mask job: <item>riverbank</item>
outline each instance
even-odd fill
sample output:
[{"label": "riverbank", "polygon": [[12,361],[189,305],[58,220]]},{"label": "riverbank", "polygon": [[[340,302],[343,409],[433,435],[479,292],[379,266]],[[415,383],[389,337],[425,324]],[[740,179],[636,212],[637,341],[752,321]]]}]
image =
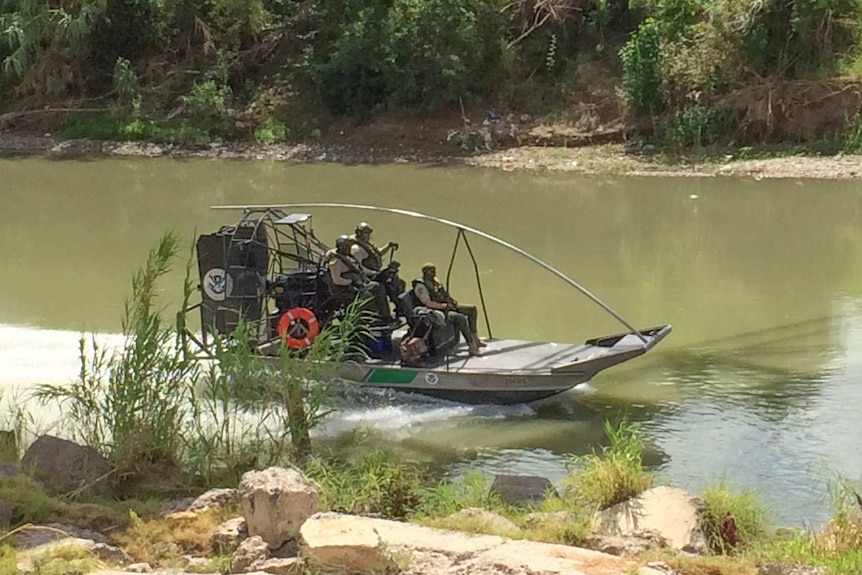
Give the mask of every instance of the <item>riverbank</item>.
[{"label": "riverbank", "polygon": [[850,180],[862,178],[862,156],[842,153],[824,154],[792,147],[701,149],[678,153],[624,142],[620,132],[574,133],[564,126],[540,126],[531,128],[521,140],[522,144],[503,142],[497,145],[466,147],[457,143],[458,131],[444,126],[418,127],[412,135],[397,126],[375,125],[313,138],[306,142],[265,144],[234,142],[215,142],[204,145],[186,145],[169,143],[127,142],[69,139],[56,135],[14,131],[0,132],[0,157],[46,157],[57,158],[96,157],[161,157],[239,160],[262,160],[356,164],[408,163],[469,166],[504,170],[551,171],[577,174],[679,177],[738,177],[799,179],[804,178]]}]

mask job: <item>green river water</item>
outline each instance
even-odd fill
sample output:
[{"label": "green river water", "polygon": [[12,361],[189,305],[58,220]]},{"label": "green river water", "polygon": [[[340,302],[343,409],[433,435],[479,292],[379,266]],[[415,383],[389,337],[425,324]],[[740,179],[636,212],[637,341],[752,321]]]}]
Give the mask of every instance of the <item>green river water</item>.
[{"label": "green river water", "polygon": [[[834,472],[859,480],[862,470],[862,183],[798,180],[596,177],[402,165],[372,166],[300,165],[272,162],[148,159],[72,160],[0,159],[0,391],[21,398],[34,383],[70,381],[77,373],[77,339],[82,332],[117,333],[132,274],[164,231],[175,230],[189,245],[195,235],[232,222],[238,214],[208,209],[213,205],[306,202],[348,202],[411,209],[458,221],[508,240],[572,276],[638,328],[671,322],[674,333],[647,355],[606,372],[587,385],[537,405],[505,407],[469,406],[391,396],[361,398],[345,403],[317,434],[329,437],[361,425],[376,428],[404,448],[438,457],[454,474],[466,469],[563,477],[568,453],[585,453],[600,441],[604,416],[625,411],[643,426],[649,446],[647,460],[661,480],[695,491],[722,478],[757,490],[779,523],[797,525],[822,520],[828,514],[827,483]],[[525,259],[478,237],[473,239],[494,336],[572,342],[624,329],[616,320],[571,287]],[[377,244],[399,241],[403,276],[410,279],[429,258],[445,270],[455,237],[451,228],[392,215],[327,209],[313,212],[316,234],[329,243],[364,218],[373,223]],[[479,302],[469,259],[456,261],[451,290],[460,300]],[[163,286],[167,308],[178,301],[184,262]]]}]

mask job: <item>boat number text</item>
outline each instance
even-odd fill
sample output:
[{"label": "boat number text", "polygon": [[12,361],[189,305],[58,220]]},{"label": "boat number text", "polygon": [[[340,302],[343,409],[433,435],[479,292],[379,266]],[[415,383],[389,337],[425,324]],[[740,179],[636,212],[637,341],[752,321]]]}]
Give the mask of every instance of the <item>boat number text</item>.
[{"label": "boat number text", "polygon": [[508,385],[523,385],[527,383],[526,378],[522,377],[506,377],[504,382]]}]

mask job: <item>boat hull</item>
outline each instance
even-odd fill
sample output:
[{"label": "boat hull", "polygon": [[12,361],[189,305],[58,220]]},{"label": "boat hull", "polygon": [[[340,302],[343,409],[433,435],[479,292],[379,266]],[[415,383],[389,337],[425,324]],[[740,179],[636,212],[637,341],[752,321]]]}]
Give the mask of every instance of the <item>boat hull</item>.
[{"label": "boat hull", "polygon": [[480,357],[471,357],[463,344],[446,357],[438,358],[421,367],[403,367],[397,359],[362,362],[350,362],[337,367],[337,378],[357,383],[362,388],[390,389],[471,404],[512,404],[532,402],[559,394],[589,380],[598,372],[643,354],[671,332],[669,325],[639,331],[642,340],[633,334],[620,334],[594,339],[582,344],[548,343],[508,339],[491,340]]}]

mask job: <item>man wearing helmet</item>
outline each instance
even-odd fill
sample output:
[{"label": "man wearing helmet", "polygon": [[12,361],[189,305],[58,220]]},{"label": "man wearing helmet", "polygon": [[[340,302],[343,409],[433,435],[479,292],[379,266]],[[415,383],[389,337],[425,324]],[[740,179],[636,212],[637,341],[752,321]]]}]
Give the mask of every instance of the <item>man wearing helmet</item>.
[{"label": "man wearing helmet", "polygon": [[386,292],[393,304],[397,306],[397,298],[405,290],[405,282],[398,277],[399,262],[393,260],[384,268],[383,261],[385,255],[398,249],[398,244],[390,241],[384,248],[379,249],[372,243],[371,238],[373,230],[367,222],[360,222],[355,229],[355,233],[351,238],[354,242],[351,248],[351,253],[368,277],[383,284]]},{"label": "man wearing helmet", "polygon": [[341,301],[349,301],[358,296],[362,298],[368,298],[371,309],[376,312],[385,323],[390,323],[394,321],[390,313],[385,291],[380,283],[368,279],[359,262],[351,255],[352,239],[346,235],[342,235],[337,238],[335,251],[328,254],[328,264],[330,276],[336,296]]},{"label": "man wearing helmet", "polygon": [[436,265],[430,262],[423,265],[422,270],[422,276],[413,281],[413,292],[416,299],[423,305],[429,309],[444,313],[447,320],[460,331],[468,345],[470,356],[480,355],[479,348],[487,345],[477,336],[477,309],[474,305],[459,304],[439,281],[436,276]]}]

